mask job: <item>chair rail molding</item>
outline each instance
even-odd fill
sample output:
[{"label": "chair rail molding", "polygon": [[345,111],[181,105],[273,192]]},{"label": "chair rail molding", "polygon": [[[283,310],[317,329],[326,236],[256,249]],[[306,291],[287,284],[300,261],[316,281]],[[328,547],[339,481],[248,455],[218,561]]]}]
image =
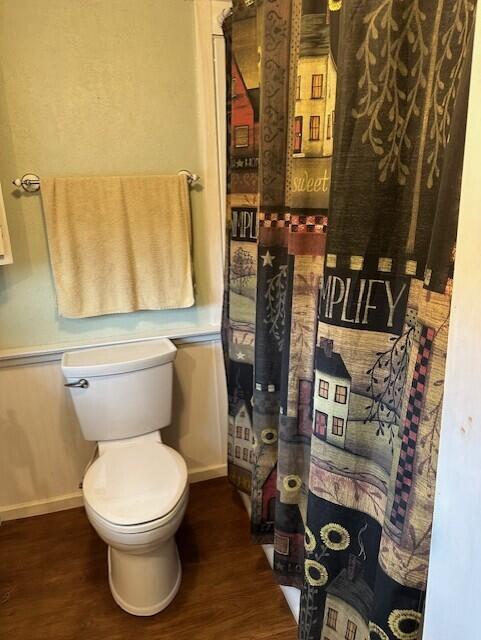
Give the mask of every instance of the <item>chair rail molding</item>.
[{"label": "chair rail molding", "polygon": [[95,342],[54,345],[46,345],[26,348],[11,349],[0,351],[0,368],[28,365],[45,362],[60,361],[64,352],[83,350],[103,346],[109,346],[155,340],[162,338],[168,338],[178,345],[202,342],[214,342],[220,340],[220,329],[217,325],[190,329],[182,329],[166,332],[161,332],[157,335],[138,336],[119,339],[96,340]]}]

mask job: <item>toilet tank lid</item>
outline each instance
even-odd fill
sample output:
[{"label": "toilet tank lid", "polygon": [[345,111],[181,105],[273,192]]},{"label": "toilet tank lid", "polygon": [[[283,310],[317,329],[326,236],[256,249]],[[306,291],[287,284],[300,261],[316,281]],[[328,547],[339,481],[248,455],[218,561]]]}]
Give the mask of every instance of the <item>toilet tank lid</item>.
[{"label": "toilet tank lid", "polygon": [[103,347],[92,348],[64,353],[62,359],[62,369],[64,376],[68,378],[79,377],[90,377],[110,375],[129,372],[158,366],[173,361],[177,350],[174,344],[166,338],[152,340],[112,345]]}]

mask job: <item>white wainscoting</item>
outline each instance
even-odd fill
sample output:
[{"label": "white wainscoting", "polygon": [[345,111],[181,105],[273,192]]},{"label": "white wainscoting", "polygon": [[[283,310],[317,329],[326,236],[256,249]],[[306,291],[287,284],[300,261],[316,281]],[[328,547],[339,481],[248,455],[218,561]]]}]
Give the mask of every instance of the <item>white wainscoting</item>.
[{"label": "white wainscoting", "polygon": [[[19,365],[14,361],[10,367],[6,361],[0,369],[0,520],[7,520],[70,508],[81,504],[79,485],[95,444],[84,441],[69,396],[64,389],[59,352],[56,359]],[[163,441],[180,451],[187,463],[191,481],[198,481],[226,474],[226,392],[221,344],[218,337],[209,341],[178,344],[178,352],[175,364],[173,424],[162,431]]]}]

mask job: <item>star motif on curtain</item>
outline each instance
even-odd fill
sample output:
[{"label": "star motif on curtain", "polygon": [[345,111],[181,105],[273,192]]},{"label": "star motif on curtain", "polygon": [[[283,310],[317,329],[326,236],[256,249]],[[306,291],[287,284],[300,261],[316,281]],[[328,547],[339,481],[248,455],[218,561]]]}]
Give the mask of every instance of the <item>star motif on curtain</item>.
[{"label": "star motif on curtain", "polygon": [[273,266],[273,261],[275,258],[275,256],[273,256],[269,253],[268,249],[267,252],[262,256],[261,257],[263,261],[263,266]]}]

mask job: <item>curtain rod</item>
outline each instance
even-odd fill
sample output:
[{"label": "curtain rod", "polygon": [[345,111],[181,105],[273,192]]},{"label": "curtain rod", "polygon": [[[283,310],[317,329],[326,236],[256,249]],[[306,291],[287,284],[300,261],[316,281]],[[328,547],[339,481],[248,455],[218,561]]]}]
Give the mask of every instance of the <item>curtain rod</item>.
[{"label": "curtain rod", "polygon": [[[26,191],[32,193],[40,190],[40,179],[38,175],[32,173],[28,173],[19,178],[15,178],[12,182],[13,185]],[[178,171],[178,175],[186,175],[189,186],[191,186],[199,181],[200,177],[196,174],[184,169]]]}]

